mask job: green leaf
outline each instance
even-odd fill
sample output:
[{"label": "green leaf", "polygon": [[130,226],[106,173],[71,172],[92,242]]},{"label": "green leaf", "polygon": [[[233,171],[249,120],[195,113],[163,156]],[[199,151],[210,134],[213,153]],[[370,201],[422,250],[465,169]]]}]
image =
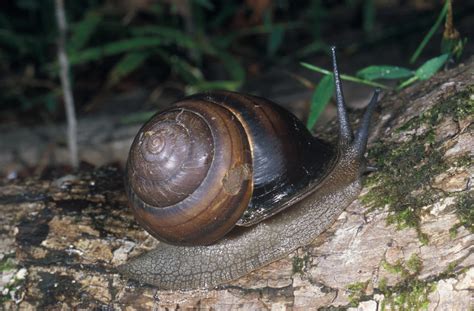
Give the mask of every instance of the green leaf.
[{"label": "green leaf", "polygon": [[47,112],[53,113],[57,107],[58,104],[57,99],[57,98],[53,92],[48,92],[42,99],[44,107],[49,111]]},{"label": "green leaf", "polygon": [[[230,2],[228,2],[225,6],[221,7],[218,11],[214,12],[212,19],[208,24],[209,28],[214,29],[218,28],[219,27],[224,27],[226,26],[222,26],[227,22],[234,16],[237,11],[238,7],[238,4]],[[230,30],[227,30],[226,33],[230,33]]]},{"label": "green leaf", "polygon": [[125,116],[121,118],[120,118],[119,122],[122,124],[135,124],[137,123],[142,124],[146,121],[150,119],[155,113],[156,115],[156,111],[147,111],[145,112],[139,112],[133,113],[130,115]]},{"label": "green leaf", "polygon": [[174,44],[181,47],[192,50],[195,49],[211,55],[214,55],[216,52],[212,45],[207,42],[201,42],[193,38],[182,31],[178,29],[169,27],[159,26],[141,26],[139,27],[134,27],[130,29],[130,33],[135,36],[147,36],[151,35],[158,38],[162,39],[165,45]]},{"label": "green leaf", "polygon": [[15,53],[21,53],[26,49],[28,45],[27,38],[24,36],[18,33],[16,33],[7,29],[0,29],[0,44],[1,44],[3,48],[9,48],[16,49]]},{"label": "green leaf", "polygon": [[222,62],[226,70],[230,75],[232,80],[240,84],[245,80],[246,72],[242,65],[235,57],[230,54],[223,51],[220,51],[218,55],[217,54],[218,57]]},{"label": "green leaf", "polygon": [[363,28],[365,32],[369,37],[374,35],[375,23],[375,19],[376,11],[375,7],[374,2],[373,0],[364,0],[363,7]]},{"label": "green leaf", "polygon": [[334,91],[334,82],[333,75],[327,75],[323,77],[313,93],[311,102],[310,111],[307,122],[307,128],[311,130],[314,126],[316,122],[331,98]]},{"label": "green leaf", "polygon": [[179,75],[186,83],[190,84],[194,84],[198,82],[203,80],[203,75],[199,68],[192,65],[184,59],[176,55],[171,55],[163,49],[158,49],[156,52],[165,62],[169,64],[173,71]]},{"label": "green leaf", "polygon": [[239,88],[241,83],[239,81],[219,80],[217,81],[205,81],[199,82],[189,87],[186,91],[187,94],[191,94],[193,93],[219,89],[217,90],[226,90],[235,91]]},{"label": "green leaf", "polygon": [[365,80],[371,80],[369,81],[380,79],[397,79],[411,77],[414,73],[409,69],[401,67],[395,66],[369,66],[358,71],[356,75],[361,78]]},{"label": "green leaf", "polygon": [[170,64],[170,67],[189,84],[186,93],[191,93],[213,89],[237,90],[245,78],[245,71],[241,64],[231,55],[225,52],[221,51],[217,56],[222,62],[230,76],[231,80],[207,81],[200,70],[196,67],[192,66],[190,63],[176,55],[172,55],[161,49],[157,50],[157,52],[164,61]]},{"label": "green leaf", "polygon": [[[367,80],[358,78],[358,77],[342,74],[340,74],[340,78],[343,80],[350,81],[367,85],[377,87],[384,89],[390,89],[390,87],[380,83]],[[308,63],[300,62],[301,65],[306,68],[313,71],[321,73],[325,75],[332,75],[332,72],[329,71],[320,67],[309,64]]]},{"label": "green leaf", "polygon": [[213,10],[214,8],[214,6],[210,0],[194,0],[195,3],[209,10]]},{"label": "green leaf", "polygon": [[94,33],[95,33],[98,26],[102,19],[102,15],[98,14],[97,12],[91,11],[79,22],[75,24],[72,28],[72,34],[69,40],[68,45],[68,49],[69,53],[72,51],[76,51],[82,49],[87,43]]},{"label": "green leaf", "polygon": [[138,37],[136,38],[121,40],[106,44],[102,46],[90,48],[77,52],[71,53],[70,57],[70,61],[71,65],[74,65],[98,60],[108,56],[119,54],[136,50],[159,46],[163,44],[163,40],[158,38],[148,37]]},{"label": "green leaf", "polygon": [[452,38],[454,39],[447,38],[443,38],[441,44],[441,52],[444,53],[448,53],[452,55],[457,59],[458,61],[464,50],[465,45],[467,41],[467,38],[461,38],[457,37],[459,38]]},{"label": "green leaf", "polygon": [[110,87],[114,85],[126,76],[141,66],[149,56],[151,53],[144,51],[138,51],[134,52],[131,52],[124,55],[114,66],[109,73],[108,76],[107,86]]},{"label": "green leaf", "polygon": [[270,56],[274,56],[277,51],[281,45],[283,41],[284,35],[284,28],[281,26],[276,26],[271,33],[268,41],[267,50],[267,54]]},{"label": "green leaf", "polygon": [[415,76],[420,80],[426,80],[433,76],[445,63],[448,60],[449,54],[443,54],[443,55],[433,58],[427,61],[415,71]]},{"label": "green leaf", "polygon": [[31,10],[31,11],[36,10],[41,6],[40,2],[33,0],[17,0],[16,3],[16,4],[20,9]]},{"label": "green leaf", "polygon": [[450,2],[449,1],[445,1],[445,3],[437,19],[423,39],[413,54],[410,59],[410,64],[412,64],[417,60],[421,53],[442,23],[442,22],[445,17],[447,13]]},{"label": "green leaf", "polygon": [[329,46],[325,43],[322,41],[316,40],[311,43],[294,52],[295,55],[301,58],[304,57],[308,56],[309,54],[313,54],[319,52],[326,51],[324,50],[329,50]]}]

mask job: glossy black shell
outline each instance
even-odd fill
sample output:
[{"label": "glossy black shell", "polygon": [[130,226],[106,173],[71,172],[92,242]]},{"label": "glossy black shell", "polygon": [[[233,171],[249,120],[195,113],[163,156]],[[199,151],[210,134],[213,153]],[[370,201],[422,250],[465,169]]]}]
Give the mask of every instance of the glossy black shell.
[{"label": "glossy black shell", "polygon": [[279,212],[287,207],[289,203],[298,200],[298,195],[309,187],[318,183],[328,170],[334,160],[335,151],[329,144],[312,136],[301,121],[289,111],[266,99],[257,96],[228,92],[214,92],[194,95],[189,99],[208,101],[223,106],[228,109],[240,120],[244,127],[251,147],[253,165],[253,194],[247,209],[237,224],[241,226],[250,226]]}]

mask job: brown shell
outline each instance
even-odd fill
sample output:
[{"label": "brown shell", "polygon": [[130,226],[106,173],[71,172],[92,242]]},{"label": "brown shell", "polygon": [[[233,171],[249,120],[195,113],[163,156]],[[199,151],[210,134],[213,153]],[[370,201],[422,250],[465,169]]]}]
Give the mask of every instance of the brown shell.
[{"label": "brown shell", "polygon": [[252,184],[251,179],[252,163],[250,147],[242,126],[227,109],[214,104],[204,104],[198,100],[188,99],[180,102],[170,109],[157,114],[144,125],[131,146],[126,172],[127,191],[132,209],[138,222],[151,234],[157,238],[171,244],[209,244],[217,240],[233,228],[249,204],[252,192]]},{"label": "brown shell", "polygon": [[329,145],[314,137],[294,115],[270,101],[259,97],[229,92],[214,92],[194,95],[178,102],[171,108],[156,115],[143,126],[132,145],[128,161],[126,181],[130,183],[128,193],[135,216],[146,230],[159,239],[174,244],[209,244],[224,236],[235,225],[250,226],[281,211],[300,199],[311,188],[316,186],[329,170],[334,161],[334,151]]},{"label": "brown shell", "polygon": [[241,226],[251,226],[287,208],[301,199],[302,195],[313,186],[314,188],[328,172],[335,161],[335,150],[327,143],[313,136],[301,121],[291,113],[270,100],[256,96],[231,92],[220,91],[209,93],[192,95],[193,98],[220,105],[228,109],[243,126],[251,146],[253,169],[252,175],[253,183],[253,195],[248,207],[237,224]]}]

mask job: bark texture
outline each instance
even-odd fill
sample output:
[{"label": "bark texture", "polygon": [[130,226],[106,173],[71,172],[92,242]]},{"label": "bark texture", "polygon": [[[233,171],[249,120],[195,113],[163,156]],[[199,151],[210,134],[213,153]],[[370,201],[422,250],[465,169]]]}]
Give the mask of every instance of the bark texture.
[{"label": "bark texture", "polygon": [[377,110],[369,146],[369,160],[380,169],[366,178],[361,195],[340,216],[334,225],[311,244],[242,278],[215,289],[183,292],[159,290],[128,281],[118,274],[115,267],[128,259],[154,247],[157,242],[138,227],[127,207],[120,169],[107,167],[65,176],[50,176],[7,183],[0,186],[0,263],[2,308],[7,310],[80,309],[106,308],[121,310],[146,310],[159,307],[171,309],[260,310],[315,310],[336,307],[343,309],[358,307],[360,311],[389,309],[468,310],[473,307],[474,275],[473,193],[474,99],[474,64],[472,60],[397,94],[385,96]]}]

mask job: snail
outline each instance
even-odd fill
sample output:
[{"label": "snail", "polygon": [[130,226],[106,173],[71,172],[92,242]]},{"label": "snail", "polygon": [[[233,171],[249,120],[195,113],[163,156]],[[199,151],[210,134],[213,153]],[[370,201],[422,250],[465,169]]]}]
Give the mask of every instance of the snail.
[{"label": "snail", "polygon": [[375,91],[362,119],[357,134],[353,134],[346,112],[334,46],[332,56],[338,119],[338,143],[332,145],[314,137],[296,117],[286,110],[264,98],[232,92],[216,92],[193,95],[177,102],[169,108],[153,116],[140,130],[131,146],[125,174],[126,190],[131,208],[137,221],[152,235],[161,241],[158,247],[118,267],[119,271],[130,278],[162,289],[175,290],[210,288],[235,279],[278,259],[311,242],[332,224],[339,215],[358,195],[361,189],[361,177],[368,169],[364,155],[367,144],[370,120],[376,104],[379,90]]}]

